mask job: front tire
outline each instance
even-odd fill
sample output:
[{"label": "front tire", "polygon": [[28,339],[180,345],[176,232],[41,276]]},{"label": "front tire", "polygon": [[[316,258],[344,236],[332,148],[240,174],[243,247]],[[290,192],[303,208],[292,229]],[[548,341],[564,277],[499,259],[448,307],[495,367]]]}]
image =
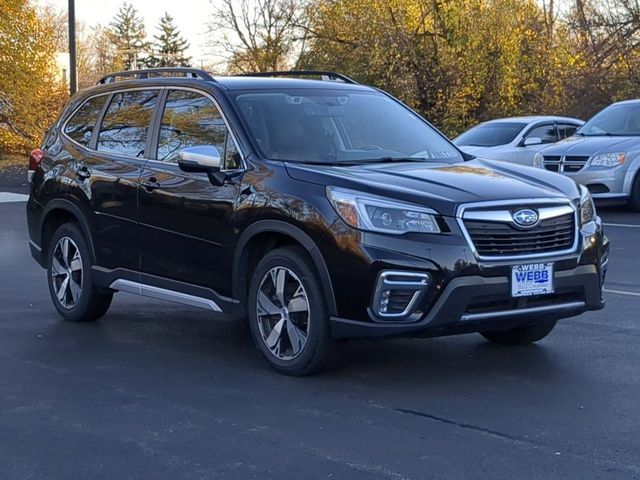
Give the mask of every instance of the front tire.
[{"label": "front tire", "polygon": [[83,234],[79,227],[73,223],[67,223],[59,227],[55,232],[49,244],[47,259],[47,272],[50,295],[55,308],[65,320],[77,322],[92,321],[102,317],[107,311],[111,303],[113,294],[102,291],[92,283],[90,257],[88,246]]},{"label": "front tire", "polygon": [[295,376],[301,376],[317,373],[326,367],[330,352],[330,339],[327,307],[320,280],[315,268],[304,251],[296,247],[283,247],[270,252],[259,262],[250,282],[248,309],[251,332],[255,345],[269,365],[279,373]]},{"label": "front tire", "polygon": [[492,343],[503,345],[527,345],[539,341],[548,335],[556,325],[557,321],[543,322],[527,326],[514,328],[508,330],[479,332],[481,335]]}]

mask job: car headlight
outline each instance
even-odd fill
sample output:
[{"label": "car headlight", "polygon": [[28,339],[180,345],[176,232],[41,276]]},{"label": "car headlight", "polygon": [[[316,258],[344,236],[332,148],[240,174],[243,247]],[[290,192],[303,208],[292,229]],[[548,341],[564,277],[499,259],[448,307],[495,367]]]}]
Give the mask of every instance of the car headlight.
[{"label": "car headlight", "polygon": [[580,221],[581,227],[588,223],[592,221],[596,218],[596,211],[594,203],[591,195],[588,189],[581,185],[580,188],[581,197],[580,198]]},{"label": "car headlight", "polygon": [[441,233],[435,217],[437,212],[427,208],[395,201],[389,200],[360,192],[328,186],[326,190],[327,197],[342,220],[349,225],[358,229],[398,235],[410,232],[429,233]]},{"label": "car headlight", "polygon": [[539,168],[543,168],[543,156],[541,153],[537,152],[534,156],[533,161],[533,166]]},{"label": "car headlight", "polygon": [[611,168],[616,167],[623,164],[625,160],[625,153],[611,153],[599,154],[592,157],[590,165]]}]

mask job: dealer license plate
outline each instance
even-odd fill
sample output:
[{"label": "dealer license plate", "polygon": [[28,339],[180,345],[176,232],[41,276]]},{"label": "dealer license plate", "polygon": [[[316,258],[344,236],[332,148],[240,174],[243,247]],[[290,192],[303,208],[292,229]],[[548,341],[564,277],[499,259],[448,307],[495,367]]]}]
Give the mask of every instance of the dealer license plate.
[{"label": "dealer license plate", "polygon": [[540,263],[538,264],[517,265],[512,267],[511,293],[513,297],[518,297],[538,295],[553,293],[554,289],[553,278],[553,263]]}]

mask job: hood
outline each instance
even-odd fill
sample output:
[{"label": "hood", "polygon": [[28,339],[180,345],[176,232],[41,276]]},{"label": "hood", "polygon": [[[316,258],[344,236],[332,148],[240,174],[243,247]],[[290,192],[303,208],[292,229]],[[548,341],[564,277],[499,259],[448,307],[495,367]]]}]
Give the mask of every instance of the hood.
[{"label": "hood", "polygon": [[632,152],[640,149],[640,137],[596,136],[589,137],[573,136],[546,148],[540,151],[546,155],[564,155],[591,156],[596,154],[605,153]]},{"label": "hood", "polygon": [[576,199],[579,194],[575,182],[568,177],[541,169],[536,169],[498,161],[476,159],[471,161],[452,164],[443,164],[420,162],[382,163],[352,166],[333,166],[290,163],[285,164],[290,177],[298,180],[323,185],[329,185],[352,189],[433,208],[443,215],[453,216],[460,204],[485,201],[559,197]]}]

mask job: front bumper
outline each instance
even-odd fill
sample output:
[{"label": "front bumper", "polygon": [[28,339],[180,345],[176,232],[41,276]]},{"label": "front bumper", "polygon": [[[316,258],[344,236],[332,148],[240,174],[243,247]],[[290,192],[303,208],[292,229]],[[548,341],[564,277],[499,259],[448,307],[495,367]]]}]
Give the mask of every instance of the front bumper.
[{"label": "front bumper", "polygon": [[[598,219],[581,229],[577,253],[542,259],[479,262],[464,241],[455,234],[442,242],[442,236],[436,237],[426,246],[423,240],[397,239],[397,250],[388,250],[390,239],[366,234],[359,239],[365,269],[352,264],[339,271],[344,282],[336,292],[338,314],[330,319],[332,336],[336,338],[366,338],[396,336],[439,336],[487,330],[508,329],[542,320],[554,320],[578,315],[589,310],[598,310],[604,308],[603,287],[606,273],[609,243],[603,232],[601,221]],[[402,319],[379,318],[374,315],[370,307],[375,299],[376,280],[382,271],[399,270],[428,273],[432,283],[420,299],[422,303],[415,313]],[[511,298],[511,267],[518,264],[554,262],[554,294]],[[363,303],[367,305],[365,314],[362,307]]]},{"label": "front bumper", "polygon": [[493,330],[503,328],[510,328],[535,321],[543,316],[545,320],[553,320],[577,315],[585,311],[602,309],[604,306],[601,276],[596,265],[582,265],[570,270],[558,271],[554,275],[555,294],[535,297],[510,298],[510,277],[493,277],[489,278],[478,276],[461,277],[453,279],[446,287],[427,315],[417,322],[408,323],[374,322],[363,322],[334,317],[330,318],[332,335],[337,338],[354,337],[375,337],[405,335],[428,336],[438,336],[484,330]]},{"label": "front bumper", "polygon": [[628,197],[628,193],[625,193],[624,187],[626,172],[625,166],[613,168],[595,168],[587,167],[580,171],[575,173],[562,173],[570,177],[579,184],[586,186],[590,191],[593,197],[597,199],[624,199]]}]

